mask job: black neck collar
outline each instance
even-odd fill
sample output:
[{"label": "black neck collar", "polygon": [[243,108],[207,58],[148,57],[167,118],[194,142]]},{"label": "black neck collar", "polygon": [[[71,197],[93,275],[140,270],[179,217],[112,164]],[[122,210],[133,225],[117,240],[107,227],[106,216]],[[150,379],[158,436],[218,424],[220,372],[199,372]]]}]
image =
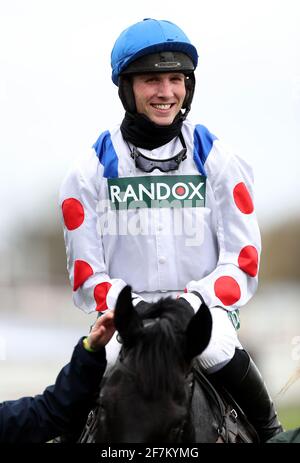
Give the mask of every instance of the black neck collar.
[{"label": "black neck collar", "polygon": [[162,126],[154,123],[146,115],[135,113],[137,114],[126,112],[120,128],[124,140],[139,148],[152,150],[168,143],[176,137],[180,135],[183,122],[185,118],[181,112],[178,113],[173,122],[173,123],[167,126]]}]

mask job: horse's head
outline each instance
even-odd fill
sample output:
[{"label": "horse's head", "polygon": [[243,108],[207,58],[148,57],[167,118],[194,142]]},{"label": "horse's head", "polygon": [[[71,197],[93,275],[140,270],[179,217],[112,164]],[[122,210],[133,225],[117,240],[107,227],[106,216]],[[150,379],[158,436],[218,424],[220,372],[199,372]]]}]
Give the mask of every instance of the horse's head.
[{"label": "horse's head", "polygon": [[95,441],[106,442],[126,442],[131,443],[160,441],[165,443],[178,441],[179,435],[187,429],[189,408],[190,388],[187,378],[193,358],[201,353],[209,343],[212,326],[211,314],[205,305],[195,314],[186,302],[167,298],[152,304],[142,316],[133,308],[130,287],[126,286],[120,294],[115,311],[115,324],[123,343],[119,359],[107,377],[101,392],[102,421]]}]

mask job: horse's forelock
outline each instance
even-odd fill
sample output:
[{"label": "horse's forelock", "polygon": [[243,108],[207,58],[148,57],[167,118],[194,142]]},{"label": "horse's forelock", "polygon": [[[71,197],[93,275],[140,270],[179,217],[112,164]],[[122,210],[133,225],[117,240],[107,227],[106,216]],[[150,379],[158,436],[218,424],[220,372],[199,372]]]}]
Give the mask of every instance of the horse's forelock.
[{"label": "horse's forelock", "polygon": [[180,299],[175,300],[170,297],[166,297],[168,298],[163,298],[158,301],[150,306],[144,313],[142,319],[148,318],[151,319],[157,318],[164,319],[169,319],[172,324],[176,324],[177,323],[185,327],[193,315],[194,313],[193,309],[186,304],[181,303]]},{"label": "horse's forelock", "polygon": [[[165,393],[173,394],[178,387],[178,383],[183,379],[183,375],[185,363],[184,356],[184,332],[187,324],[192,315],[188,313],[186,307],[183,307],[171,298],[166,298],[152,305],[143,316],[146,321],[142,334],[137,341],[131,353],[131,363],[134,369],[137,378],[136,382],[143,396],[149,398],[156,398]],[[148,322],[149,318],[153,323]]]}]

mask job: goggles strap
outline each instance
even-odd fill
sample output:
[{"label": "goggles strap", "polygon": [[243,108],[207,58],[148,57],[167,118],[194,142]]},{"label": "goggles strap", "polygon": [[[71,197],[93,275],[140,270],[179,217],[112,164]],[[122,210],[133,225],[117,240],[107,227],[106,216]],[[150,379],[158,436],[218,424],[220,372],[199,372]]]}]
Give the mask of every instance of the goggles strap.
[{"label": "goggles strap", "polygon": [[178,169],[181,162],[185,160],[187,156],[186,154],[187,150],[185,141],[183,136],[180,131],[179,138],[182,145],[182,149],[179,153],[174,156],[170,158],[164,159],[158,159],[150,158],[144,155],[134,146],[131,148],[127,141],[130,152],[130,156],[134,159],[136,167],[145,172],[151,172],[155,169],[165,172],[173,171]]}]

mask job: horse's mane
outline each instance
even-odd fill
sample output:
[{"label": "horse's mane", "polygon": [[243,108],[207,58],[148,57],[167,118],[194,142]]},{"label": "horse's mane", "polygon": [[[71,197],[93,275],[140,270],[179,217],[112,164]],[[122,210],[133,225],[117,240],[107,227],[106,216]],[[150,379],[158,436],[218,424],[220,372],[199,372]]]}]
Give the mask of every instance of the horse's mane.
[{"label": "horse's mane", "polygon": [[185,340],[184,332],[189,321],[193,314],[193,311],[188,309],[186,305],[174,300],[170,298],[162,299],[150,306],[148,310],[143,314],[144,326],[130,354],[130,366],[133,367],[136,377],[136,384],[141,394],[148,399],[156,399],[170,393],[174,397],[179,390],[178,385],[183,381],[186,364],[184,356]]}]

